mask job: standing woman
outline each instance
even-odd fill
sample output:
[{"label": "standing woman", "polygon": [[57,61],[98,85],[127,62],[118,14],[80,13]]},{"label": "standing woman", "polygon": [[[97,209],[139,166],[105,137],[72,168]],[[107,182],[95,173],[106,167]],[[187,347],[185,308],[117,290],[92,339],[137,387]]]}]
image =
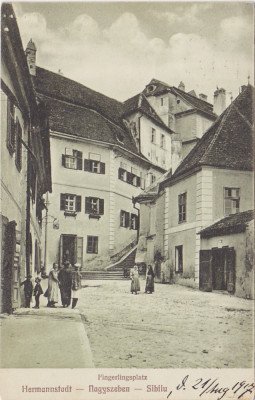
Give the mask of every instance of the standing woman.
[{"label": "standing woman", "polygon": [[136,265],[132,268],[130,272],[131,282],[131,293],[135,292],[136,295],[139,290],[140,292],[140,284],[139,277],[138,266]]},{"label": "standing woman", "polygon": [[76,308],[75,307],[77,304],[79,298],[79,294],[81,287],[81,276],[79,270],[81,266],[80,264],[76,263],[74,266],[75,270],[72,273],[72,308]]},{"label": "standing woman", "polygon": [[146,282],[145,293],[149,292],[151,294],[153,291],[154,293],[154,277],[155,275],[153,269],[151,265],[148,265],[148,267],[146,277]]},{"label": "standing woman", "polygon": [[58,264],[56,263],[53,264],[53,269],[50,271],[48,279],[48,302],[47,307],[55,307],[55,303],[59,302],[58,301],[58,291],[59,287],[58,272]]}]

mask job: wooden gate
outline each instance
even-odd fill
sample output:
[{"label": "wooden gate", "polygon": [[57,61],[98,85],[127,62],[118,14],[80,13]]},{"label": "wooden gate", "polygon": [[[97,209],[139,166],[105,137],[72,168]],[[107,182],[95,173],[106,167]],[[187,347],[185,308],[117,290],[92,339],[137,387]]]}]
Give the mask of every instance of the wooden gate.
[{"label": "wooden gate", "polygon": [[199,275],[199,289],[203,291],[212,291],[212,251],[210,250],[200,250],[200,254]]},{"label": "wooden gate", "polygon": [[18,264],[15,259],[16,245],[16,221],[11,221],[5,225],[4,243],[3,246],[4,248],[3,253],[2,280],[3,286],[2,295],[2,306],[4,312],[11,313],[13,309],[17,308],[19,305],[19,268]]},{"label": "wooden gate", "polygon": [[227,248],[214,248],[210,250],[200,250],[199,280],[199,286],[200,290],[208,291],[217,290],[227,291],[230,293],[235,293],[235,281],[236,277],[235,266],[235,252],[234,248]]}]

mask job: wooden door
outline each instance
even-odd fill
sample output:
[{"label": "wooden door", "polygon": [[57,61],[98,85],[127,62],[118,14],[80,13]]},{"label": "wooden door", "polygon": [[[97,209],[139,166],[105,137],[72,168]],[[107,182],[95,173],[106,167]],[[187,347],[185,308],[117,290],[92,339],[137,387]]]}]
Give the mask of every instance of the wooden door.
[{"label": "wooden door", "polygon": [[227,276],[227,289],[229,293],[234,293],[235,291],[236,270],[235,261],[235,252],[234,248],[230,248],[226,249],[226,256]]},{"label": "wooden door", "polygon": [[83,237],[77,237],[76,240],[76,262],[80,264],[82,268],[83,264]]},{"label": "wooden door", "polygon": [[72,265],[73,266],[76,261],[76,235],[61,235],[62,237],[62,263],[68,260]]},{"label": "wooden door", "polygon": [[212,251],[210,250],[200,250],[200,254],[199,273],[199,289],[203,291],[212,291]]},{"label": "wooden door", "polygon": [[3,288],[3,307],[5,312],[11,313],[13,309],[17,307],[16,297],[14,296],[18,293],[19,289],[19,282],[16,282],[16,275],[13,280],[14,264],[14,258],[16,246],[16,221],[11,221],[6,225],[5,230],[4,256],[3,263],[3,279],[4,283]]},{"label": "wooden door", "polygon": [[20,253],[20,242],[16,242],[15,245],[14,261],[13,265],[12,280],[12,308],[14,309],[20,306],[20,292],[19,288],[20,276],[20,265],[19,261]]},{"label": "wooden door", "polygon": [[227,271],[226,254],[226,250],[227,249],[224,248],[220,249],[212,249],[212,263],[213,285],[213,289],[216,290],[227,290]]}]

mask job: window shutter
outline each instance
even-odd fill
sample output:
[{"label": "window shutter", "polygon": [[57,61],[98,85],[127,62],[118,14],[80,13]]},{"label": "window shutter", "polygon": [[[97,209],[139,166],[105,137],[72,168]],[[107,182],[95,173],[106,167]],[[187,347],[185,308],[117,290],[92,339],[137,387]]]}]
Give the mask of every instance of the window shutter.
[{"label": "window shutter", "polygon": [[90,199],[92,198],[89,197],[85,197],[85,212],[86,214],[90,214],[91,212],[91,203]]},{"label": "window shutter", "polygon": [[130,215],[127,211],[126,214],[125,223],[125,227],[129,227],[130,223]]},{"label": "window shutter", "polygon": [[132,175],[134,175],[129,172],[127,172],[127,182],[130,184],[132,184],[132,176]]},{"label": "window shutter", "polygon": [[137,187],[140,187],[141,185],[141,178],[139,177],[135,178],[137,179]]},{"label": "window shutter", "polygon": [[120,226],[124,226],[122,224],[122,218],[123,212],[121,209],[120,214]]},{"label": "window shutter", "polygon": [[78,170],[82,170],[82,152],[78,151],[77,152],[77,168]]},{"label": "window shutter", "polygon": [[86,159],[84,161],[84,170],[87,171],[91,171],[91,165],[90,160]]},{"label": "window shutter", "polygon": [[100,215],[104,215],[104,199],[99,199],[99,213]]},{"label": "window shutter", "polygon": [[121,179],[122,168],[119,168],[118,173],[118,178]]},{"label": "window shutter", "polygon": [[60,194],[60,210],[65,210],[65,198],[66,198],[65,194]]},{"label": "window shutter", "polygon": [[62,154],[62,166],[66,167],[65,166],[65,156],[66,155]]},{"label": "window shutter", "polygon": [[81,210],[81,196],[76,196],[76,212],[80,212]]},{"label": "window shutter", "polygon": [[101,161],[100,166],[100,172],[101,174],[105,174],[105,163],[102,163]]},{"label": "window shutter", "polygon": [[139,228],[139,216],[135,216],[135,229],[138,230]]}]

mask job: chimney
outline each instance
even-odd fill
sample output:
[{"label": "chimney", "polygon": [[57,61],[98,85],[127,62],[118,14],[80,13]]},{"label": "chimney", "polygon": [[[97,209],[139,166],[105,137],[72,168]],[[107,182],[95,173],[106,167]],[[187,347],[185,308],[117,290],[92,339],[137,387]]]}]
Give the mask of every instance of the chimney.
[{"label": "chimney", "polygon": [[217,89],[214,93],[214,105],[213,110],[215,114],[220,115],[222,114],[226,107],[226,93],[225,89],[221,88],[217,88]]},{"label": "chimney", "polygon": [[31,38],[30,40],[25,51],[25,53],[27,60],[28,67],[31,75],[36,76],[36,47]]},{"label": "chimney", "polygon": [[183,82],[181,81],[178,87],[178,89],[179,89],[185,92],[185,86]]},{"label": "chimney", "polygon": [[206,95],[202,93],[200,93],[199,96],[200,99],[204,101],[207,101],[207,95]]}]

